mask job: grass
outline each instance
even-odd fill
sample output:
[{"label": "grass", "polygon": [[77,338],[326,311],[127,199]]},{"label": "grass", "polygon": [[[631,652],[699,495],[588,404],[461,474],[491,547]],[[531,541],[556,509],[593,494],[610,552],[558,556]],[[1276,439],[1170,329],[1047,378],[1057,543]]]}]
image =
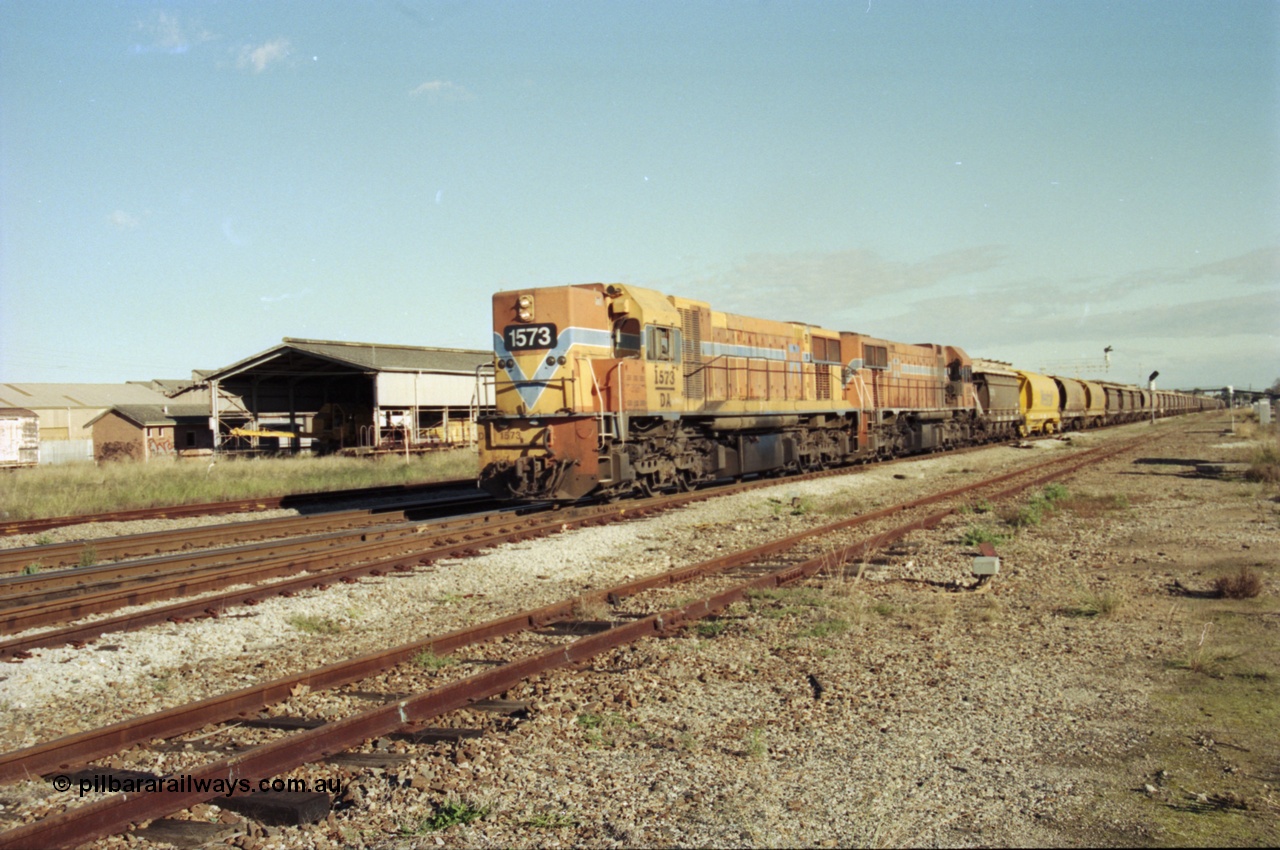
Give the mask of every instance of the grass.
[{"label": "grass", "polygon": [[1119,511],[1128,510],[1131,506],[1130,498],[1123,494],[1100,494],[1077,493],[1061,501],[1060,506],[1070,511],[1081,518],[1095,518]]},{"label": "grass", "polygon": [[584,713],[577,716],[576,722],[584,731],[584,736],[591,746],[611,748],[617,745],[619,733],[636,728],[637,724],[628,720],[623,715],[614,712],[604,714]]},{"label": "grass", "polygon": [[754,590],[747,593],[747,598],[751,611],[767,619],[779,619],[802,616],[812,609],[827,607],[833,603],[833,599],[815,588],[798,587]]},{"label": "grass", "polygon": [[288,617],[287,623],[298,630],[308,634],[321,635],[336,635],[344,631],[343,625],[338,621],[328,617],[322,617],[314,615],[299,614]]},{"label": "grass", "polygon": [[75,515],[129,509],[220,501],[472,477],[476,474],[476,455],[467,449],[419,456],[366,459],[336,457],[308,458],[221,459],[211,464],[207,459],[157,463],[131,462],[57,464],[16,471],[0,477],[0,518],[13,520]]},{"label": "grass", "polygon": [[767,502],[774,516],[779,516],[785,513],[792,516],[805,516],[814,510],[813,500],[808,497],[792,497],[789,501],[784,503],[782,499],[770,497]]},{"label": "grass", "polygon": [[415,655],[413,659],[413,663],[420,668],[428,670],[438,670],[456,664],[458,659],[451,655],[438,655],[430,649],[425,649]]},{"label": "grass", "polygon": [[533,816],[522,823],[527,826],[540,829],[557,829],[573,827],[577,825],[577,820],[567,814],[557,813],[547,813]]},{"label": "grass", "polygon": [[1123,605],[1125,600],[1123,595],[1113,591],[1084,589],[1080,591],[1077,597],[1072,603],[1062,607],[1059,612],[1066,616],[1080,618],[1089,618],[1110,617],[1115,615]]},{"label": "grass", "polygon": [[1162,846],[1280,846],[1280,826],[1270,788],[1280,760],[1280,739],[1274,733],[1280,725],[1280,654],[1271,620],[1279,612],[1274,596],[1248,600],[1188,599],[1182,615],[1183,638],[1164,661],[1162,686],[1153,693],[1153,735],[1142,753],[1143,764],[1154,768],[1162,794],[1142,811],[1157,828]]},{"label": "grass", "polygon": [[1280,484],[1280,438],[1272,445],[1265,446],[1256,452],[1250,460],[1250,465],[1244,474],[1245,478],[1250,481],[1269,484]]},{"label": "grass", "polygon": [[697,633],[700,637],[707,638],[713,638],[718,636],[724,632],[729,625],[727,621],[716,619],[705,619],[699,621],[696,626]]},{"label": "grass", "polygon": [[1038,526],[1062,504],[1070,499],[1070,494],[1064,486],[1056,482],[1048,485],[1038,494],[1032,497],[1026,504],[1001,512],[1001,519],[1008,525],[1016,529]]},{"label": "grass", "polygon": [[92,566],[98,563],[99,557],[95,546],[91,543],[84,545],[78,561],[77,566],[82,567]]},{"label": "grass", "polygon": [[421,835],[430,832],[442,831],[459,824],[466,824],[485,817],[491,810],[486,806],[476,806],[462,801],[450,799],[436,806],[435,811],[420,821],[416,827],[401,827],[401,836]]},{"label": "grass", "polygon": [[799,636],[805,637],[824,638],[842,634],[849,630],[849,624],[847,620],[836,618],[824,618],[799,632]]},{"label": "grass", "polygon": [[997,531],[987,526],[970,525],[961,536],[961,543],[966,546],[977,546],[983,543],[999,544],[1007,540],[1008,536]]},{"label": "grass", "polygon": [[38,560],[29,564],[22,569],[21,575],[28,576],[35,575],[41,572],[43,566],[40,560]]}]

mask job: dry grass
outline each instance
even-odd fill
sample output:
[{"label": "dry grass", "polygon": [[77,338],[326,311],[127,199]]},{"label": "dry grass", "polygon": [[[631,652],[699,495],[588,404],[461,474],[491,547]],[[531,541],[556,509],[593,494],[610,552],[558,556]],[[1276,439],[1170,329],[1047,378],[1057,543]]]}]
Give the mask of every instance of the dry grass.
[{"label": "dry grass", "polygon": [[1239,599],[1254,598],[1260,595],[1263,589],[1263,582],[1260,575],[1246,567],[1241,567],[1238,573],[1233,575],[1221,576],[1214,580],[1213,589],[1218,598]]},{"label": "dry grass", "polygon": [[1276,439],[1271,445],[1265,446],[1258,450],[1251,459],[1249,468],[1245,471],[1245,478],[1251,481],[1270,484],[1280,484],[1280,439]]},{"label": "dry grass", "polygon": [[409,458],[387,457],[374,460],[341,457],[230,459],[210,463],[207,459],[172,462],[130,462],[61,464],[16,471],[0,477],[0,519],[22,519],[77,515],[126,509],[187,504],[388,485],[407,484],[470,477],[476,475],[476,455],[468,449]]}]

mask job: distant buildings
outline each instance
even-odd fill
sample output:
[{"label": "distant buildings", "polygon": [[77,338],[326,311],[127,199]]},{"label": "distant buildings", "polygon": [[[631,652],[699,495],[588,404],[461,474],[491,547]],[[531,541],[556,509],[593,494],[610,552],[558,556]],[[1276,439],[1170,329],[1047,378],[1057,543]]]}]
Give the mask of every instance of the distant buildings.
[{"label": "distant buildings", "polygon": [[218,370],[193,373],[191,380],[158,380],[108,384],[0,383],[0,408],[29,411],[38,419],[40,463],[129,459],[141,461],[225,452],[245,453],[309,451],[358,453],[414,452],[475,442],[474,417],[491,404],[478,377],[492,366],[492,351],[324,341],[286,338],[281,344]]}]

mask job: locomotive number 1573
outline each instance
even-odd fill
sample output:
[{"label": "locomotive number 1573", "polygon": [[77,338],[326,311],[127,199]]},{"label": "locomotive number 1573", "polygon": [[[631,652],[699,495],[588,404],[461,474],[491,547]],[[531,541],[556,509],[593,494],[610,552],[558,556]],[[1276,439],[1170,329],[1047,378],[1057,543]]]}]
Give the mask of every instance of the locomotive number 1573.
[{"label": "locomotive number 1573", "polygon": [[544,323],[545,324],[511,325],[504,328],[504,341],[508,351],[555,348],[557,340],[557,329],[554,324]]}]

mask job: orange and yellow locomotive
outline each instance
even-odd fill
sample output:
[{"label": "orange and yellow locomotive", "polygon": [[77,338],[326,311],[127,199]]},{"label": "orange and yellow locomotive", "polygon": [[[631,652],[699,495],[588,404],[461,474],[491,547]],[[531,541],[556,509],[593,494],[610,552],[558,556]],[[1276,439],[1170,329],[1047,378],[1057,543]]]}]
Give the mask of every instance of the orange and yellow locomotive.
[{"label": "orange and yellow locomotive", "polygon": [[909,345],[797,323],[751,318],[712,310],[708,304],[629,285],[595,283],[501,292],[493,297],[496,414],[482,420],[481,484],[493,493],[514,498],[570,500],[592,493],[618,495],[684,488],[716,479],[777,471],[814,469],[833,464],[926,450],[998,436],[977,416],[971,362],[961,349],[936,345]]}]

